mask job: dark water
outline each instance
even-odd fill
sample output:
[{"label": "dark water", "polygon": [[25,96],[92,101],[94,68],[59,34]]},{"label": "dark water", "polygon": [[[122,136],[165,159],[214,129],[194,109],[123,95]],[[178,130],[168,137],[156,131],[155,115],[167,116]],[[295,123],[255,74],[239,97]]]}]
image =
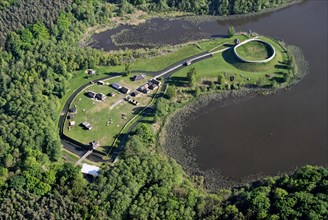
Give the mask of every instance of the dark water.
[{"label": "dark water", "polygon": [[[178,20],[166,21],[159,19],[152,20],[157,24],[150,24],[151,30],[145,32],[147,24],[142,27],[132,28],[130,33],[141,33],[140,29],[148,35],[147,39],[153,39],[150,44],[180,43],[192,39],[225,34],[228,27],[232,25],[238,30],[246,31],[250,29],[261,34],[283,39],[287,44],[292,44],[301,48],[307,61],[310,65],[310,74],[298,84],[290,90],[282,92],[278,95],[260,96],[242,103],[232,105],[219,109],[220,103],[214,102],[207,107],[209,111],[198,113],[195,119],[190,120],[184,129],[185,134],[198,137],[198,144],[194,149],[199,167],[203,170],[216,169],[229,178],[235,180],[260,173],[266,175],[270,175],[308,164],[317,165],[328,164],[327,127],[327,18],[328,1],[323,0],[313,0],[267,14],[222,22],[210,21],[199,23]],[[100,45],[106,49],[116,49],[105,42]],[[158,31],[155,26],[165,27]],[[190,33],[199,31],[196,35]]]}]

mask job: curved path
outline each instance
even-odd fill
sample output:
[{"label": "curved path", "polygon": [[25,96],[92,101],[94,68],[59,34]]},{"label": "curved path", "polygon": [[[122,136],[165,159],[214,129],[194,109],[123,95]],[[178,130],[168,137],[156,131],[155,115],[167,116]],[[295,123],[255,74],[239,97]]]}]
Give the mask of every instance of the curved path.
[{"label": "curved path", "polygon": [[[67,116],[68,110],[72,102],[77,95],[86,88],[91,85],[88,83],[81,86],[76,90],[72,94],[67,100],[61,113],[60,118],[58,124],[61,141],[65,149],[83,158],[87,154],[91,156],[96,156],[90,153],[104,154],[100,152],[95,150],[93,152],[89,152],[90,149],[85,145],[65,135],[63,131],[65,120]],[[179,61],[167,67],[160,71],[156,72],[147,72],[147,74],[151,75],[155,78],[162,77],[164,81],[161,92],[163,94],[166,88],[166,83],[173,73],[179,70],[188,66],[187,63],[191,64],[207,59],[220,52],[230,49],[231,47],[226,48],[212,52],[204,52],[187,58]],[[118,73],[111,75],[98,79],[96,81],[102,80],[106,80],[118,77],[123,75],[123,73]],[[118,147],[114,152],[111,161],[115,161],[118,155],[119,151],[123,149],[123,145]],[[125,141],[128,135],[128,134],[135,126],[139,121],[139,120],[133,124],[129,127],[127,134],[123,138]],[[99,157],[91,157],[90,160],[98,162],[106,162]],[[145,73],[146,71],[139,70],[135,70],[134,73],[141,72]],[[86,152],[81,155],[81,151],[85,151]],[[81,160],[78,161],[81,162]]]}]

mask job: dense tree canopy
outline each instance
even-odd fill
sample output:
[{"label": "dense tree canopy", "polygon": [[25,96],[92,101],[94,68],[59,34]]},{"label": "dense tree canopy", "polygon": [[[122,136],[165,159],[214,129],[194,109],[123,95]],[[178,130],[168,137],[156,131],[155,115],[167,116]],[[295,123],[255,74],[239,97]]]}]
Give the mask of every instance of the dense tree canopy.
[{"label": "dense tree canopy", "polygon": [[133,8],[131,5],[135,6],[140,9],[150,11],[155,11],[160,12],[174,10],[189,12],[192,12],[198,14],[225,15],[229,15],[244,14],[252,12],[258,12],[262,10],[267,9],[274,8],[284,3],[290,2],[293,0],[256,0],[252,1],[238,0],[112,0],[108,2],[110,2],[118,4],[122,13],[130,12]]},{"label": "dense tree canopy", "polygon": [[[80,46],[79,40],[87,27],[109,22],[114,15],[121,15],[139,9],[147,11],[159,11],[178,10],[204,14],[228,15],[259,11],[263,9],[277,6],[286,1],[278,0],[259,0],[253,1],[229,0],[117,0],[113,1],[97,0],[62,0],[58,1],[40,0],[1,0],[0,6],[0,219],[229,219],[254,218],[291,219],[295,218],[312,219],[322,219],[327,216],[328,172],[326,168],[308,166],[297,171],[293,174],[267,179],[244,188],[220,190],[217,194],[205,191],[202,177],[189,178],[175,161],[166,157],[159,153],[156,144],[157,137],[149,123],[139,124],[129,139],[121,159],[115,166],[103,165],[100,176],[87,181],[80,172],[80,168],[68,163],[57,162],[61,157],[61,148],[56,123],[60,98],[65,94],[69,80],[79,70],[94,67],[98,65],[115,65],[124,63],[141,55],[137,51],[118,51],[111,54]],[[173,107],[168,104],[169,100],[162,98],[156,104],[155,118],[165,117],[172,112]],[[170,88],[167,95],[172,98],[176,95]],[[193,83],[195,73],[191,72],[189,83]]]}]

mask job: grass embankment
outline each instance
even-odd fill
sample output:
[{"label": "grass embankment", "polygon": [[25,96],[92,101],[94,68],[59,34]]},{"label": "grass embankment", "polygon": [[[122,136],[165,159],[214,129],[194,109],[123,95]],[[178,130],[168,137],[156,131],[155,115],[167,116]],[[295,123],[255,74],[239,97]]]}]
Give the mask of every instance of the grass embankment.
[{"label": "grass embankment", "polygon": [[266,41],[274,46],[276,50],[276,55],[274,59],[267,63],[262,64],[252,63],[245,63],[239,60],[233,53],[233,48],[218,54],[209,59],[196,63],[173,74],[172,79],[172,83],[180,83],[184,81],[188,71],[192,68],[195,68],[197,72],[196,78],[197,76],[198,85],[202,85],[206,81],[212,81],[216,82],[219,75],[223,75],[223,83],[230,83],[230,77],[234,75],[234,83],[240,83],[244,85],[255,85],[265,86],[271,85],[273,79],[282,78],[284,74],[288,74],[290,70],[285,64],[288,60],[288,56],[284,48],[274,40],[262,36],[260,39]]},{"label": "grass embankment", "polygon": [[273,52],[269,45],[259,41],[251,41],[236,48],[236,50],[240,57],[247,60],[254,61],[264,60],[267,59],[272,56]]},{"label": "grass embankment", "polygon": [[[108,149],[112,144],[116,136],[125,124],[147,105],[151,101],[152,93],[145,95],[143,94],[135,98],[140,104],[135,106],[125,101],[121,102],[113,108],[113,104],[123,99],[126,95],[119,92],[111,87],[110,84],[116,82],[131,89],[132,92],[151,78],[146,76],[146,79],[135,82],[131,82],[130,77],[120,77],[117,78],[104,81],[110,85],[93,85],[87,88],[75,97],[71,105],[72,106],[77,105],[78,112],[72,121],[75,121],[76,125],[68,129],[69,120],[65,120],[64,132],[66,135],[84,144],[87,144],[92,141],[98,141],[102,147],[97,149],[106,153]],[[115,97],[108,97],[102,102],[88,97],[84,94],[89,91],[92,91],[96,93],[102,93],[106,95],[110,93],[114,93]],[[93,128],[90,130],[85,130],[79,125],[85,121],[89,122]]]}]

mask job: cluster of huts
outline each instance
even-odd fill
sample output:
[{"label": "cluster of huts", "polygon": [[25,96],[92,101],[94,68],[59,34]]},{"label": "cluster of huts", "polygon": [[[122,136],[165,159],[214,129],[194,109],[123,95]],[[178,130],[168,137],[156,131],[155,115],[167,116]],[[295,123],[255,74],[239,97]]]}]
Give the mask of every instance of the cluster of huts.
[{"label": "cluster of huts", "polygon": [[69,120],[69,127],[74,126],[75,126],[75,123],[74,118],[76,113],[77,115],[77,108],[75,104],[73,107],[69,109],[69,113],[67,117]]},{"label": "cluster of huts", "polygon": [[128,96],[124,98],[126,99],[125,100],[132,104],[136,106],[139,105],[139,102],[135,100],[129,96]]},{"label": "cluster of huts", "polygon": [[105,100],[107,96],[105,94],[101,93],[96,93],[92,91],[90,91],[86,93],[87,97],[92,98],[94,98],[98,100],[103,101]]},{"label": "cluster of huts", "polygon": [[130,89],[126,87],[122,86],[121,85],[117,83],[113,83],[111,86],[115,89],[125,94],[129,93],[130,91]]},{"label": "cluster of huts", "polygon": [[151,92],[149,91],[156,89],[160,86],[161,82],[155,79],[152,79],[152,80],[138,88],[138,92],[139,91],[145,94],[147,94]]},{"label": "cluster of huts", "polygon": [[[74,120],[75,114],[77,114],[77,108],[75,104],[73,107],[69,109],[69,113],[67,117],[69,120],[69,127],[75,126],[76,124]],[[91,124],[87,122],[84,122],[80,124],[80,126],[87,130],[91,130],[92,128]]]}]

